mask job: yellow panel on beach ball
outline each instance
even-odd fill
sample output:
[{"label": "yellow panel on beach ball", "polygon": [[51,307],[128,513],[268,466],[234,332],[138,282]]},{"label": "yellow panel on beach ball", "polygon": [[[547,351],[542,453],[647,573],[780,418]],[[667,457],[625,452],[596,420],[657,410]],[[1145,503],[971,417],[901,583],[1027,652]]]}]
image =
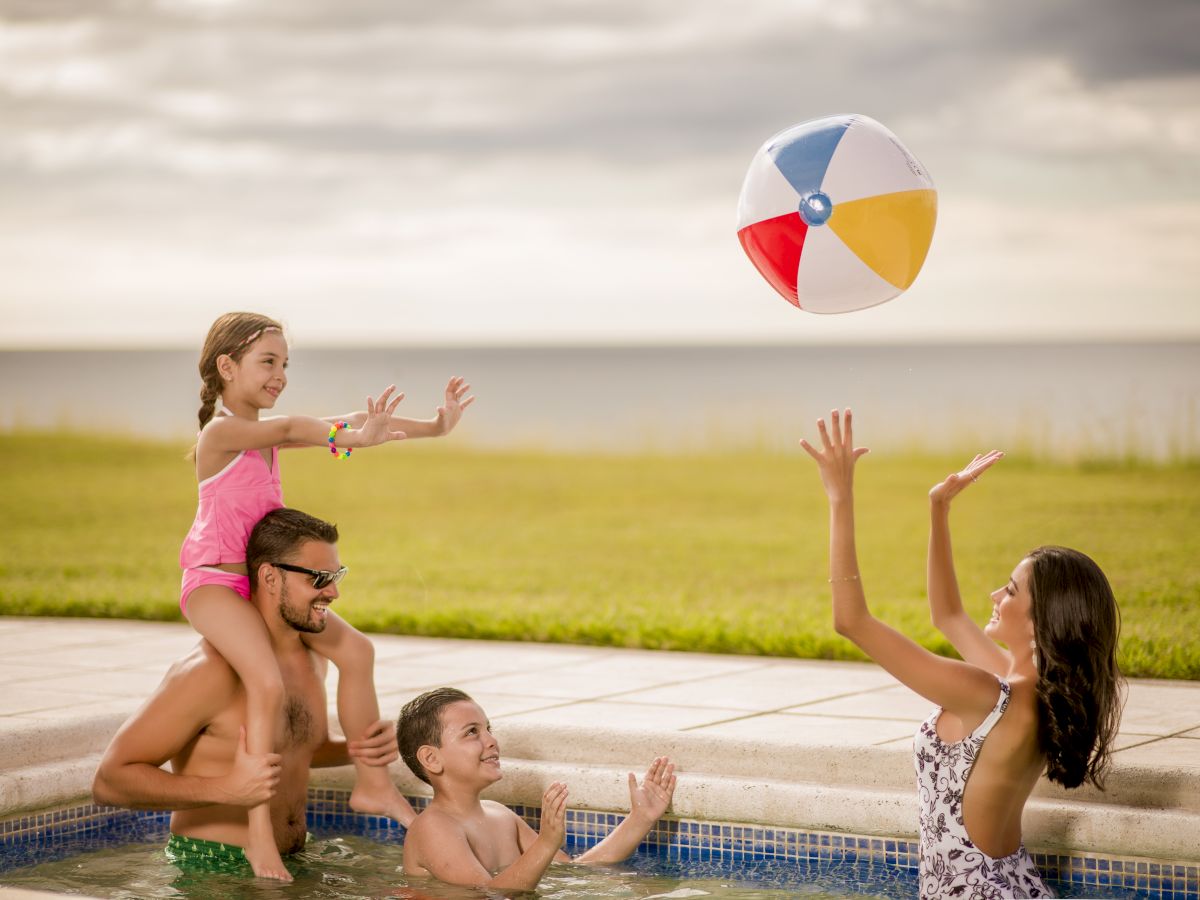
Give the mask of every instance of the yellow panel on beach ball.
[{"label": "yellow panel on beach ball", "polygon": [[935,190],[921,189],[873,196],[837,204],[827,223],[831,230],[864,262],[889,283],[902,290],[910,287],[920,271],[929,249],[936,221],[937,203]]}]

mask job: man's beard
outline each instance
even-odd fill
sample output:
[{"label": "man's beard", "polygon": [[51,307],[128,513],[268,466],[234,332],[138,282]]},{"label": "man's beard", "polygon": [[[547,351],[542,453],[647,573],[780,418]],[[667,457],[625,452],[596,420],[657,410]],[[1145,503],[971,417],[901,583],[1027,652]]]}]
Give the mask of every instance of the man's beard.
[{"label": "man's beard", "polygon": [[281,585],[281,592],[278,609],[281,619],[296,631],[307,633],[322,633],[326,627],[326,621],[322,619],[313,620],[311,606],[305,608],[303,613],[292,608],[289,603],[289,594],[285,580]]}]

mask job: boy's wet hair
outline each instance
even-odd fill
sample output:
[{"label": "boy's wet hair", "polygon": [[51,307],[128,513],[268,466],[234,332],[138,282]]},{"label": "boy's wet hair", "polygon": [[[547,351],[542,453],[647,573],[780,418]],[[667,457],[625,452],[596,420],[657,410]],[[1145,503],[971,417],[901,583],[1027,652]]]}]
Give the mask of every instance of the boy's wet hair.
[{"label": "boy's wet hair", "polygon": [[473,702],[471,697],[461,690],[448,687],[442,687],[427,692],[408,702],[401,711],[395,728],[400,755],[413,774],[428,784],[430,779],[417,758],[417,753],[422,746],[440,747],[442,727],[441,713],[447,706],[464,701]]}]

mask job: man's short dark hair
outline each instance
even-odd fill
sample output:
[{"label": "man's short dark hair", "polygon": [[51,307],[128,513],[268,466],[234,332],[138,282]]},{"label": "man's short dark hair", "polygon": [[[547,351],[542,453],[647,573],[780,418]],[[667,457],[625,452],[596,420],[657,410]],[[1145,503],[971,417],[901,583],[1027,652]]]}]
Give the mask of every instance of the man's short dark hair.
[{"label": "man's short dark hair", "polygon": [[304,543],[311,541],[336,544],[339,536],[336,526],[295,509],[283,507],[270,511],[257,522],[249,536],[246,552],[246,562],[252,594],[256,591],[257,573],[260,566],[265,563],[294,561]]},{"label": "man's short dark hair", "polygon": [[441,711],[453,703],[465,701],[473,702],[471,697],[460,690],[448,687],[442,687],[427,692],[408,702],[401,710],[396,727],[397,741],[402,758],[413,773],[425,783],[431,783],[428,775],[416,757],[421,746],[441,747],[442,720]]}]

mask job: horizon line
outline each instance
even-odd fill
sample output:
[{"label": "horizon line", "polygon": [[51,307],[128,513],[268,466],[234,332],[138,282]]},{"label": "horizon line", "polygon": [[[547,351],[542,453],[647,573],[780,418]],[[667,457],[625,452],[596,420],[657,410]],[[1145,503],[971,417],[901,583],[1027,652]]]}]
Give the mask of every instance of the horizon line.
[{"label": "horizon line", "polygon": [[[336,339],[323,341],[289,341],[294,346],[318,350],[423,349],[629,349],[747,348],[932,346],[1002,346],[1025,345],[1037,346],[1112,345],[1182,345],[1200,343],[1200,331],[1194,334],[1096,335],[1000,335],[949,337],[898,336],[885,338],[863,335],[843,338],[815,337],[804,339],[780,340],[776,338],[692,339],[655,338],[638,340],[620,339],[587,340],[581,339],[547,340],[459,340],[357,341]],[[199,344],[176,340],[144,343],[98,342],[50,342],[9,343],[0,338],[0,353],[21,352],[153,351],[196,350]]]}]

